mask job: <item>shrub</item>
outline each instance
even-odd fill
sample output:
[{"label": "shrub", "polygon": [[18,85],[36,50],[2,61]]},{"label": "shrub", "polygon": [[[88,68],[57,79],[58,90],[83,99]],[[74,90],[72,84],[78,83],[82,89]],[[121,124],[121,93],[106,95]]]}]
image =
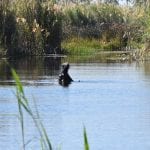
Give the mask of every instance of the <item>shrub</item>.
[{"label": "shrub", "polygon": [[59,7],[51,2],[47,0],[48,1],[41,2],[41,0],[33,0],[29,1],[25,0],[16,0],[12,2],[8,0],[8,2],[1,2],[0,5],[0,22],[1,20],[0,27],[1,27],[0,32],[0,39],[1,43],[0,44],[7,50],[7,54],[10,55],[41,55],[50,53],[54,53],[54,50],[56,53],[60,53],[61,34],[61,12]]},{"label": "shrub", "polygon": [[[91,5],[93,4],[88,5],[87,4],[83,5],[71,6],[64,8],[63,12],[64,14],[63,28],[63,32],[64,38],[69,38],[73,35],[74,36],[87,37],[102,38],[102,35],[106,32],[116,32],[113,30],[112,26],[118,24],[122,24],[124,15],[123,14],[121,11],[121,9],[116,6],[113,5],[103,4],[96,5],[96,4]],[[114,35],[112,34],[108,33],[108,36],[113,39]],[[115,36],[117,36],[116,33],[115,34]]]}]

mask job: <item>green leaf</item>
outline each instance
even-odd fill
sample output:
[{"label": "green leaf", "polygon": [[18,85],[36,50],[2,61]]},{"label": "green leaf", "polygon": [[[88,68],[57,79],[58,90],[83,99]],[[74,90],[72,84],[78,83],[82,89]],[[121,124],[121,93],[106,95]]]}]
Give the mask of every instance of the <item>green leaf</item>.
[{"label": "green leaf", "polygon": [[89,147],[87,135],[85,127],[84,128],[84,150],[89,150]]},{"label": "green leaf", "polygon": [[23,94],[24,93],[22,85],[20,81],[19,77],[14,69],[11,69],[12,74],[14,79],[16,83],[17,89],[19,92]]},{"label": "green leaf", "polygon": [[48,145],[49,150],[52,150],[52,146],[46,131],[42,123],[41,124],[42,130],[44,134],[44,136]]},{"label": "green leaf", "polygon": [[[21,100],[18,102],[22,101],[23,104],[25,101],[26,106],[27,104],[28,106],[28,101],[25,96],[22,84],[19,77],[14,69],[12,67],[11,71],[13,76],[14,81],[15,79],[16,84],[17,94],[17,98]],[[24,102],[23,101],[24,99]]]}]

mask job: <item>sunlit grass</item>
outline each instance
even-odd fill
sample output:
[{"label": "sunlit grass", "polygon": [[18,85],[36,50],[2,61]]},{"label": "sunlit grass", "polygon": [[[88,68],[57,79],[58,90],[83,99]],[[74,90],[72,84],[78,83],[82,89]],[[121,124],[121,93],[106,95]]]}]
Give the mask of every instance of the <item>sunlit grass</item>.
[{"label": "sunlit grass", "polygon": [[57,49],[60,54],[60,46],[62,41],[62,48],[67,50],[68,53],[77,55],[78,53],[82,55],[87,54],[89,55],[96,51],[101,49],[106,50],[112,50],[116,49],[122,45],[117,41],[121,41],[123,36],[124,32],[130,32],[130,43],[135,44],[132,46],[137,47],[137,44],[133,43],[143,43],[143,39],[149,38],[149,20],[148,13],[138,7],[129,7],[110,4],[106,4],[102,3],[98,4],[87,4],[87,3],[76,5],[73,4],[65,5],[58,4],[53,1],[47,0],[43,1],[39,0],[16,0],[12,2],[5,0],[0,3],[0,48],[0,55],[14,55],[21,54],[22,56],[27,55],[43,55],[48,53],[52,50]]},{"label": "sunlit grass", "polygon": [[90,55],[94,55],[102,51],[106,51],[119,50],[120,46],[121,48],[121,44],[119,40],[120,39],[115,39],[111,41],[107,42],[102,41],[104,40],[97,39],[91,38],[93,39],[87,38],[72,38],[68,40],[64,40],[62,44],[62,48],[63,48],[65,53],[69,55],[76,55],[74,56],[79,55],[79,56],[82,55],[86,55],[84,56]]},{"label": "sunlit grass", "polygon": [[62,45],[62,49],[63,48],[65,53],[71,55],[90,55],[95,54],[96,51],[100,51],[102,47],[101,48],[101,44],[100,41],[99,41],[95,39],[88,39],[78,38],[74,38],[72,39],[68,39],[70,40],[63,41]]}]

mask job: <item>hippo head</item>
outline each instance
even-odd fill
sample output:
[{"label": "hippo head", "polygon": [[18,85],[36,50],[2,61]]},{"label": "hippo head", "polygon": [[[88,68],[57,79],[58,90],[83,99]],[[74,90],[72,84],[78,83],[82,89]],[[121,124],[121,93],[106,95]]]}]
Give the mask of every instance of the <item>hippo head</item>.
[{"label": "hippo head", "polygon": [[67,86],[73,81],[69,74],[68,73],[69,67],[70,67],[69,63],[63,63],[62,66],[62,70],[59,75],[59,84],[63,86]]}]

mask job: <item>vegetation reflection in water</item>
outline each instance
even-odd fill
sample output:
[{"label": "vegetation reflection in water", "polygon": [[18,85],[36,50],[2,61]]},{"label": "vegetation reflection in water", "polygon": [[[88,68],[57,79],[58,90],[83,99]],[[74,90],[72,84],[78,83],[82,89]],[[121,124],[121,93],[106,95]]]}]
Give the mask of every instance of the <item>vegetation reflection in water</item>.
[{"label": "vegetation reflection in water", "polygon": [[[31,117],[38,132],[40,136],[39,140],[40,138],[41,148],[43,150],[53,150],[51,143],[45,128],[43,124],[40,119],[40,116],[36,107],[36,113],[33,112],[29,104],[28,100],[25,95],[23,87],[18,75],[17,74],[14,69],[11,69],[12,74],[14,81],[15,79],[16,87],[16,95],[18,106],[19,114],[19,118],[21,127],[22,139],[22,149],[24,150],[28,149],[26,147],[28,143],[28,142],[25,141],[25,133],[24,116],[24,111]],[[86,129],[85,126],[83,131],[84,141],[84,150],[89,150],[88,138],[87,137]]]},{"label": "vegetation reflection in water", "polygon": [[[92,86],[91,82],[92,84],[94,81],[94,84],[98,81],[100,84],[97,85],[102,87],[104,88],[98,88],[98,90],[104,90],[105,85],[107,86],[109,82],[111,85],[112,83],[110,82],[114,82],[115,84],[116,85],[124,84],[124,86],[129,85],[125,82],[127,81],[131,81],[126,78],[124,77],[126,76],[121,77],[121,80],[117,79],[118,82],[116,82],[117,81],[112,79],[112,78],[116,78],[119,76],[113,77],[111,72],[111,76],[107,76],[112,70],[110,69],[117,69],[110,67],[112,68],[107,68],[108,70],[107,69],[107,74],[104,74],[105,77],[103,78],[99,78],[100,77],[98,74],[98,79],[97,77],[96,79],[94,74],[93,78],[94,77],[93,79],[95,80],[89,80],[90,82],[90,86]],[[78,71],[77,71],[78,69],[79,68],[81,69],[80,67],[76,67],[78,68],[73,73],[72,71],[74,70],[71,70],[71,76],[72,75],[74,75],[75,79],[79,79],[79,77],[81,81],[86,79],[87,81],[87,77],[91,78],[91,76],[86,76],[85,70],[84,69],[85,69],[85,65],[89,65],[90,64],[85,64],[83,63],[82,65],[84,65],[84,68],[82,68],[81,72],[82,72],[82,76],[79,75]],[[127,73],[128,74],[130,73],[135,77],[131,79],[134,79],[136,78],[136,76],[133,72],[129,72],[131,71],[127,69],[132,69],[127,67],[124,68],[123,66],[127,64],[126,63],[122,64],[119,63],[119,65],[121,69],[118,70],[118,73],[119,75],[123,73],[120,72],[126,72],[125,74]],[[143,71],[148,78],[149,76],[149,71],[148,67],[149,65],[144,62],[143,63],[139,63],[138,65],[138,62],[136,67],[144,69],[143,70],[142,73]],[[81,88],[78,86],[86,85],[85,82],[82,82],[78,84],[76,83],[72,84],[69,88],[71,89],[71,88],[77,85],[78,89],[77,87],[76,91],[79,92],[77,91]],[[57,107],[56,104],[61,103],[60,104],[59,111],[61,107],[63,107],[61,101],[60,102],[60,98],[58,102],[59,103],[55,103],[52,107]],[[39,75],[41,76],[46,74],[47,72],[47,71],[43,73],[41,72],[43,71],[39,70],[38,74]],[[115,90],[109,89],[107,87],[106,88],[107,93],[107,95],[109,90],[116,91],[117,91],[117,93],[119,92],[115,89],[118,87],[112,88]],[[45,126],[48,132],[49,133],[47,134],[51,134],[51,128],[50,130],[48,126]],[[135,83],[133,87],[140,87],[141,85],[141,84]],[[105,71],[100,67],[96,68],[100,70],[98,73],[99,74],[103,71]],[[49,92],[48,96],[51,96],[50,91],[51,88],[54,88],[52,87],[50,87],[49,89],[48,87],[48,92]],[[143,94],[142,97],[139,96],[139,95],[137,95],[141,98],[140,103],[140,107],[143,100],[143,98],[142,100]],[[52,140],[56,137],[51,136],[51,135],[49,136],[52,137],[51,142],[54,143],[55,141]],[[70,58],[68,57],[69,58],[61,59],[61,62],[65,61]],[[71,69],[72,69],[76,68],[73,64],[71,64]],[[125,90],[127,89],[121,88],[121,91],[125,91],[125,92],[122,93],[125,93],[127,91]],[[54,100],[52,96],[51,98],[48,98],[48,100],[52,100],[51,99],[55,101],[55,98]],[[139,80],[139,77],[138,78],[138,80],[134,80],[139,82],[142,83],[140,82],[144,83],[143,82]],[[33,101],[29,97],[28,101],[32,103],[31,101]],[[72,60],[72,63],[75,63],[78,61],[73,60],[75,61]],[[129,100],[130,100],[130,99],[126,93],[124,96],[127,96]],[[54,147],[60,144],[55,143],[54,146]],[[29,143],[26,148],[27,150],[30,145]],[[61,87],[57,87],[56,89],[62,89]],[[52,101],[48,101],[47,104],[50,104],[51,102]],[[133,105],[136,103],[138,106],[138,101],[135,101],[135,103]],[[17,70],[18,73],[22,72],[20,71],[22,70]],[[125,103],[126,103],[126,98],[124,101],[120,100]],[[87,121],[85,125],[87,126],[88,129],[88,125]],[[54,112],[50,112],[48,115],[48,118],[50,114]],[[92,142],[90,143],[90,147],[92,147]],[[39,110],[42,117],[42,114],[41,114],[43,110],[41,111]],[[30,72],[29,70],[27,71],[25,69],[25,72]],[[118,99],[116,98],[117,100],[113,102],[118,102]],[[98,117],[101,118],[99,119],[103,121],[103,118]],[[41,104],[45,102],[43,101],[41,101]],[[140,113],[142,113],[141,110],[139,110],[139,112]],[[25,86],[25,93],[27,89],[26,88]],[[26,140],[31,138],[27,137]],[[36,63],[40,65],[40,62]],[[142,80],[145,80],[145,78],[142,78]],[[149,83],[149,79],[147,83],[148,85]],[[30,90],[34,89],[32,88],[28,89]],[[147,100],[149,94],[145,97],[147,97]],[[145,108],[146,109],[144,105],[143,112]],[[26,74],[26,78],[27,76],[28,75],[30,74]],[[102,131],[99,133],[103,134]],[[125,69],[127,71],[122,71]],[[119,84],[117,83],[120,82],[122,83]],[[45,88],[44,86],[44,91],[47,87]],[[132,89],[130,93],[132,94]],[[104,93],[101,91],[103,94],[106,94],[106,93]],[[141,92],[142,93],[146,94],[145,93],[145,92]],[[54,129],[55,127],[56,123],[55,125],[54,123]],[[97,129],[96,127],[96,130],[97,131],[100,131],[98,130]],[[90,135],[90,129],[89,131],[89,135]],[[113,65],[117,65],[118,63],[117,64],[113,64]],[[37,67],[39,66],[34,67],[32,69]],[[58,74],[55,71],[56,75]],[[76,76],[74,73],[77,73]],[[108,82],[106,84],[105,80],[106,81]],[[142,88],[140,88],[140,91],[141,91]],[[92,133],[94,131],[92,130],[91,130]],[[95,142],[93,145],[96,145]],[[41,65],[39,68],[40,70],[40,67],[42,67]],[[95,91],[96,87],[95,89],[92,87]],[[129,96],[133,96],[131,95],[129,94]],[[42,98],[44,95],[41,96],[41,97]],[[128,111],[131,113],[129,109]],[[26,124],[24,127],[26,128]],[[77,130],[75,131],[79,131],[81,130]],[[41,73],[43,74],[40,75],[40,73]],[[82,96],[79,97],[83,98]],[[98,109],[101,108],[100,106]],[[56,139],[59,141],[61,140]],[[89,73],[89,71],[86,72]],[[146,70],[148,72],[145,72]],[[21,75],[20,78],[22,78]],[[23,83],[22,83],[23,85],[25,84]],[[96,89],[95,93],[97,91]],[[27,97],[29,96],[27,95],[26,95]],[[87,102],[86,100],[85,104]],[[31,108],[35,109],[32,107],[31,107]],[[46,123],[44,122],[43,122],[44,124]],[[34,124],[31,125],[34,126]],[[93,126],[94,125],[90,126],[93,127]],[[32,135],[34,134],[32,133],[31,133]],[[101,144],[103,144],[102,141]],[[30,63],[32,64],[31,61]],[[102,64],[97,64],[100,65]],[[110,64],[105,64],[108,65]],[[95,64],[94,67],[95,69]],[[104,84],[101,83],[103,83],[104,81]],[[53,91],[55,92],[54,89]],[[127,90],[128,93],[129,91]],[[33,90],[32,92],[34,93]],[[137,92],[136,90],[135,93]],[[6,104],[5,107],[6,109]],[[27,116],[26,114],[25,117]],[[73,126],[72,129],[73,131]],[[27,132],[26,135],[28,134]],[[58,133],[57,134],[60,136]],[[92,141],[91,139],[89,140]],[[140,140],[139,143],[141,142]],[[79,63],[79,61],[77,62]],[[82,61],[80,62],[82,63]],[[82,64],[80,64],[78,64],[80,65]],[[16,66],[18,66],[17,64]],[[93,73],[95,74],[97,73]],[[139,74],[137,75],[139,76]],[[131,83],[130,85],[132,85]],[[81,104],[83,104],[82,102]],[[119,108],[118,106],[117,108]],[[63,108],[61,108],[63,109],[65,108]],[[137,115],[139,116],[139,114]],[[58,119],[60,119],[59,117]],[[91,119],[90,117],[89,119]],[[94,62],[94,59],[93,60]],[[90,63],[90,60],[89,61]],[[28,64],[29,66],[29,63]],[[144,70],[145,68],[145,71]],[[41,89],[40,90],[41,92]],[[68,92],[68,89],[67,90]],[[39,99],[40,101],[40,98]],[[106,103],[106,100],[105,101]],[[96,104],[97,106],[97,103]],[[45,117],[44,118],[45,120]],[[25,121],[26,123],[26,120]],[[81,124],[82,126],[82,123]],[[69,146],[69,143],[68,144]]]},{"label": "vegetation reflection in water", "polygon": [[32,80],[36,81],[41,80],[47,77],[51,77],[53,75],[58,75],[60,69],[61,59],[60,57],[28,57],[24,58],[16,58],[2,59],[0,62],[0,83],[1,85],[14,84],[13,81],[13,80],[10,67],[7,64],[7,63],[17,71],[19,76],[20,76],[23,84],[24,80],[23,82],[24,79],[27,85]]},{"label": "vegetation reflection in water", "polygon": [[[20,59],[16,58],[1,59],[0,64],[0,71],[1,81],[4,80],[8,80],[8,81],[12,80],[11,70],[10,69],[6,64],[6,62],[10,64],[10,66],[14,68],[16,71],[20,71],[17,73],[22,75],[23,73],[24,78],[26,78],[29,80],[37,80],[41,78],[43,76],[49,76],[56,75],[56,77],[59,73],[60,68],[61,64],[65,62],[74,63],[99,62],[107,63],[114,62],[118,62],[131,61],[133,60],[129,53],[123,52],[102,52],[97,54],[89,56],[78,56],[58,57],[56,56],[52,57],[34,57],[18,58]],[[31,75],[30,77],[28,76]]]}]

